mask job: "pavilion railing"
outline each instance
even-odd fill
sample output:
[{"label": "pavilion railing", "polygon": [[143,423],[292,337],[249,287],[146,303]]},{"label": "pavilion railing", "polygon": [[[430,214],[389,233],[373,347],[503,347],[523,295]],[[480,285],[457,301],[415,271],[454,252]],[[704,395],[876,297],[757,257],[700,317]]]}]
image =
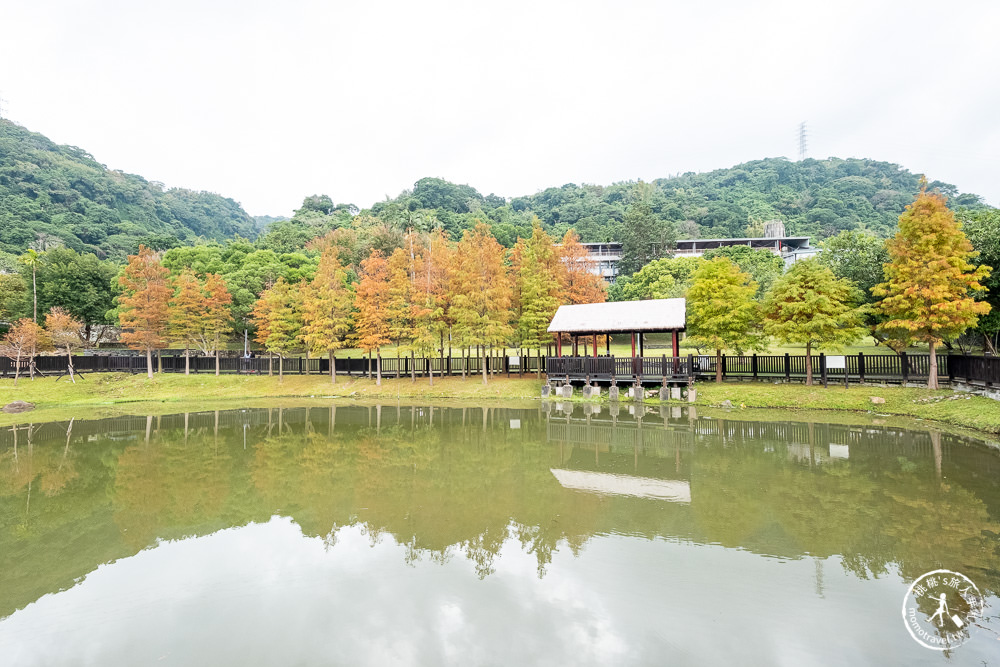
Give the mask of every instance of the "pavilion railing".
[{"label": "pavilion railing", "polygon": [[[739,356],[689,355],[685,357],[654,356],[636,357],[548,357],[548,377],[558,380],[584,381],[588,378],[597,381],[609,381],[612,377],[618,382],[692,379],[714,379],[718,369],[723,379],[752,379],[778,381],[804,380],[806,376],[806,355],[760,355],[753,354]],[[927,381],[930,370],[929,355],[908,353],[881,355],[859,353],[854,355],[811,355],[812,375],[815,383],[875,382],[906,383]],[[937,355],[939,382],[955,381],[986,385],[1000,385],[1000,358],[959,355]]]}]

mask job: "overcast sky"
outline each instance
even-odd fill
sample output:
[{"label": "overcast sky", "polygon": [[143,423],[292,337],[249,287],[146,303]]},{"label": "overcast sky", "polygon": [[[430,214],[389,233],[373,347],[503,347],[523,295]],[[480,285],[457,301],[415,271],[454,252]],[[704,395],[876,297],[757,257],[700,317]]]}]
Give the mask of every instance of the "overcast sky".
[{"label": "overcast sky", "polygon": [[322,193],[364,207],[410,187],[422,176],[438,176],[511,198],[571,182],[600,184],[721,168],[762,157],[798,157],[798,123],[807,122],[809,157],[863,157],[891,161],[1000,204],[1000,85],[999,1],[879,2],[875,0],[662,2],[642,1],[363,2],[174,0],[170,2],[5,0],[2,6],[0,89],[6,116],[58,142],[81,146],[106,165],[170,185],[217,192],[240,201],[251,214],[289,215],[307,194]]}]

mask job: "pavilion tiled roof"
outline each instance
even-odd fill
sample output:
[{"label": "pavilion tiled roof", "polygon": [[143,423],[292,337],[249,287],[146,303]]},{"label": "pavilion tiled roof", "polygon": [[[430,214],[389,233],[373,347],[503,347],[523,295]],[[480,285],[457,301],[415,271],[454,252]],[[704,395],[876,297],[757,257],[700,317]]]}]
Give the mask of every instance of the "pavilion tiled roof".
[{"label": "pavilion tiled roof", "polygon": [[571,305],[560,306],[548,328],[549,333],[580,333],[641,332],[645,333],[679,331],[684,331],[686,323],[686,302],[684,298]]}]

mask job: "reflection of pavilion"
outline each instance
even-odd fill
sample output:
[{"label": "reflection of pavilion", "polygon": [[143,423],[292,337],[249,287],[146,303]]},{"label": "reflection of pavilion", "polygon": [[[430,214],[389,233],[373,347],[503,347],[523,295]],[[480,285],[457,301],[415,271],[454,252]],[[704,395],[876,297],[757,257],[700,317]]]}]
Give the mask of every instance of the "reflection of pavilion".
[{"label": "reflection of pavilion", "polygon": [[607,495],[618,495],[640,497],[686,503],[691,502],[690,483],[683,480],[665,480],[628,475],[559,469],[551,469],[552,473],[564,488],[592,492]]},{"label": "reflection of pavilion", "polygon": [[557,481],[566,489],[606,495],[652,499],[686,504],[692,502],[689,475],[689,456],[681,456],[693,450],[692,432],[665,427],[667,419],[644,425],[642,419],[619,419],[615,416],[601,418],[589,415],[584,418],[551,416],[546,422],[546,438],[550,443],[559,445],[559,465],[549,469]]}]

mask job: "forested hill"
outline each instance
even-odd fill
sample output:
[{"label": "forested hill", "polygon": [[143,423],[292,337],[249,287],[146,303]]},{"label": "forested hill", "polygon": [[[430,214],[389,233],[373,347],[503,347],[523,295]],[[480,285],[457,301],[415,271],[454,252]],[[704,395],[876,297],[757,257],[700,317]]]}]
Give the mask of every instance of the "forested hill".
[{"label": "forested hill", "polygon": [[59,145],[8,120],[0,119],[0,251],[21,254],[32,244],[40,248],[62,244],[76,250],[119,259],[138,248],[139,241],[158,249],[193,242],[199,238],[221,240],[239,234],[251,239],[257,232],[255,222],[234,200],[214,194],[175,188],[166,189],[139,176],[108,169],[80,148]]},{"label": "forested hill", "polygon": [[[558,235],[573,226],[585,241],[622,240],[621,224],[626,207],[642,195],[659,218],[673,222],[678,238],[737,237],[762,234],[764,221],[782,220],[788,234],[826,238],[846,229],[866,229],[884,237],[893,233],[899,215],[918,193],[920,177],[895,164],[864,159],[807,159],[796,163],[782,158],[769,158],[700,174],[691,173],[655,180],[651,184],[621,183],[606,186],[569,184],[509,200],[492,195],[484,196],[468,185],[457,185],[435,178],[424,178],[394,200],[377,203],[370,211],[380,218],[418,220],[433,216],[454,233],[469,225],[472,218],[485,218],[492,222],[498,238],[507,245],[519,235],[530,235],[530,214],[535,214]],[[931,180],[928,186],[948,195],[951,207],[982,207],[980,196],[959,193],[953,185]]]}]

